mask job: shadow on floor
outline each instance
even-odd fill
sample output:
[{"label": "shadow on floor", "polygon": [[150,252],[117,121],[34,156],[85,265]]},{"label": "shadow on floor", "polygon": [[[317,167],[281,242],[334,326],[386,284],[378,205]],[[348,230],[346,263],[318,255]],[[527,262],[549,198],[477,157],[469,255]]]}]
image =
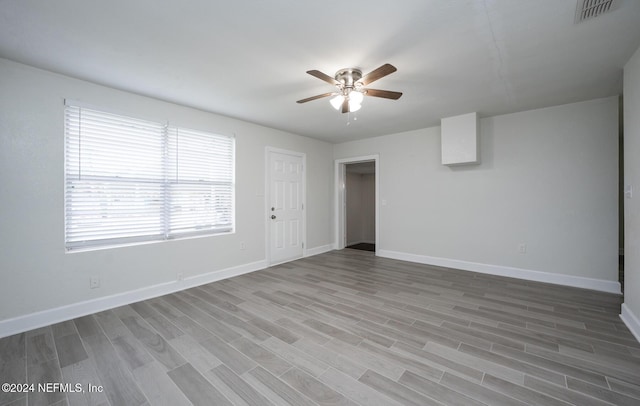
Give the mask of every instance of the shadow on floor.
[{"label": "shadow on floor", "polygon": [[375,252],[375,244],[367,243],[357,243],[359,244],[354,244],[346,247],[346,248],[362,250],[367,251]]}]

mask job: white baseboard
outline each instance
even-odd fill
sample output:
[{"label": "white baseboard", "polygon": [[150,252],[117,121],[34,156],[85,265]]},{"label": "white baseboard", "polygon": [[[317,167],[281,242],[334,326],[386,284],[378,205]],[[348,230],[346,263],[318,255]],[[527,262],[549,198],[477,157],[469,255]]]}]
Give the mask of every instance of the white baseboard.
[{"label": "white baseboard", "polygon": [[0,338],[83,316],[148,299],[172,293],[197,286],[260,270],[267,267],[266,260],[263,260],[187,278],[181,281],[172,281],[113,295],[90,300],[50,309],[0,321]]},{"label": "white baseboard", "polygon": [[485,264],[452,259],[428,256],[385,250],[378,250],[377,255],[383,257],[436,266],[459,269],[463,270],[535,281],[601,291],[610,293],[621,294],[621,287],[619,282],[560,274],[537,271],[505,266]]},{"label": "white baseboard", "polygon": [[321,246],[317,247],[311,248],[306,249],[305,254],[304,252],[304,257],[308,257],[317,255],[325,253],[334,250],[334,244],[329,244]]},{"label": "white baseboard", "polygon": [[640,318],[633,313],[624,302],[621,307],[621,312],[620,317],[629,329],[636,339],[640,342]]}]

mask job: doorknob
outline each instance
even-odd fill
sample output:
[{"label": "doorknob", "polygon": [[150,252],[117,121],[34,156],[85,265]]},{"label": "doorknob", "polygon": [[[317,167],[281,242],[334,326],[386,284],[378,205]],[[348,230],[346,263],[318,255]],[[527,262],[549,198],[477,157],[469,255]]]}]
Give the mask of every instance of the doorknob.
[{"label": "doorknob", "polygon": [[276,219],[276,216],[275,215],[271,215],[271,219]]}]

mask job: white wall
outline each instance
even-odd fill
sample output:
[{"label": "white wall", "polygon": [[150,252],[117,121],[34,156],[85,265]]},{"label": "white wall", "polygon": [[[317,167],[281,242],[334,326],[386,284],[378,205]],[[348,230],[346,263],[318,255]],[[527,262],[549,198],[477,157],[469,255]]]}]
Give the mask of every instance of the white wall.
[{"label": "white wall", "polygon": [[625,292],[622,314],[623,319],[633,332],[638,340],[640,340],[640,156],[640,47],[624,67],[624,184],[633,186],[633,197],[624,199],[625,245],[624,249],[625,257]]},{"label": "white wall", "polygon": [[362,218],[360,209],[362,204],[361,174],[346,172],[345,179],[346,207],[346,246],[347,246],[357,243],[363,242],[362,229]]},{"label": "white wall", "polygon": [[[194,279],[215,271],[257,268],[265,265],[265,196],[264,161],[266,146],[307,153],[307,249],[328,249],[332,243],[333,148],[330,144],[225,117],[116,90],[29,67],[0,58],[0,323],[36,312],[147,288],[158,284],[175,282],[177,273],[181,271],[186,279]],[[72,99],[149,119],[169,120],[185,127],[236,135],[236,233],[104,250],[67,254],[64,247],[63,208],[64,149],[63,126],[64,98]],[[89,276],[101,278],[101,288],[89,290]],[[246,243],[246,250],[240,250],[240,242]]]},{"label": "white wall", "polygon": [[361,209],[362,217],[362,241],[369,243],[375,243],[375,206],[376,202],[375,183],[375,174],[361,174],[362,190],[361,189],[362,196],[362,205]]},{"label": "white wall", "polygon": [[[335,159],[379,153],[379,196],[381,203],[379,215],[379,251],[381,255],[459,268],[612,291],[620,290],[617,282],[618,222],[617,186],[618,98],[614,97],[481,119],[480,140],[481,164],[452,168],[441,165],[440,148],[440,128],[436,127],[335,145]],[[517,252],[519,243],[527,244],[526,254]]]},{"label": "white wall", "polygon": [[368,243],[375,243],[375,174],[368,174],[352,173],[347,171],[345,180],[346,186],[346,204],[347,238],[346,245],[348,245],[365,242]]}]

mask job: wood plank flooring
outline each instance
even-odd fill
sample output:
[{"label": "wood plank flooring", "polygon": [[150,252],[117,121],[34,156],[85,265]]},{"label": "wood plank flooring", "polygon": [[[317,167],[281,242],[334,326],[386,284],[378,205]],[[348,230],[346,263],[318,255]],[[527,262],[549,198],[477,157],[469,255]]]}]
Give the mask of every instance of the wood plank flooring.
[{"label": "wood plank flooring", "polygon": [[[371,252],[344,249],[296,261],[268,269],[0,339],[0,380],[4,383],[36,384],[33,393],[0,393],[0,405],[362,405],[640,405],[640,345],[619,318],[621,296],[434,267],[375,257]],[[70,383],[66,390],[38,390],[38,383]],[[89,385],[105,390],[88,391]]]}]

